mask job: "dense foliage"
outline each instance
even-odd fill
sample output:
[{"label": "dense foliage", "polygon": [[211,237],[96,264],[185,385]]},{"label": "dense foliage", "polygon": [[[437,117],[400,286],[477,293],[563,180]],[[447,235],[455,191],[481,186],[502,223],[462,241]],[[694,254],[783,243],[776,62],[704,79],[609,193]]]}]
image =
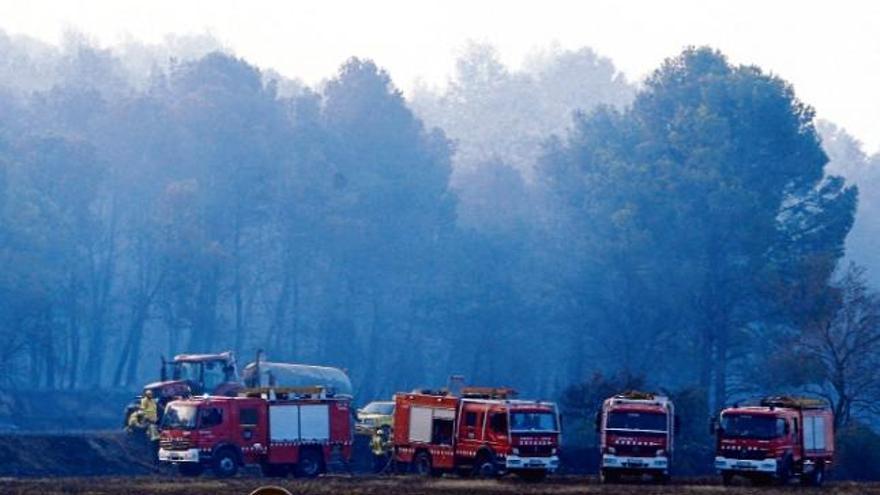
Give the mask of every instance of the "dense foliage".
[{"label": "dense foliage", "polygon": [[[147,77],[134,78],[131,59],[79,43],[39,57],[4,37],[0,49],[25,68],[28,84],[0,71],[0,352],[2,388],[135,387],[155,376],[160,354],[234,349],[244,361],[261,347],[274,359],[341,366],[351,373],[358,397],[365,400],[416,386],[441,386],[450,373],[462,373],[475,383],[511,385],[547,399],[596,375],[639,377],[645,388],[669,387],[705,411],[735,396],[776,386],[828,388],[828,369],[779,384],[749,374],[773,342],[793,340],[801,353],[843,304],[831,284],[856,207],[856,190],[824,170],[827,160],[814,127],[812,111],[785,82],[754,67],[733,66],[715,50],[690,49],[664,63],[636,92],[612,67],[590,51],[544,53],[522,72],[507,71],[485,47],[467,52],[445,93],[422,88],[412,108],[384,71],[368,60],[350,59],[326,82],[312,89],[220,52],[156,62]],[[35,60],[47,63],[53,70],[37,71]]]}]

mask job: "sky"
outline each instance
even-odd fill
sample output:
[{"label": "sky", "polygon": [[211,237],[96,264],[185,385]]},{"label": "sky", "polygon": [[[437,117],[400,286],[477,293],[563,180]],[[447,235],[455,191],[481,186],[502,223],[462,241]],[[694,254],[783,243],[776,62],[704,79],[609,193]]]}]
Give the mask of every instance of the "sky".
[{"label": "sky", "polygon": [[406,92],[418,81],[442,87],[453,69],[454,61],[468,40],[493,43],[508,66],[518,66],[529,53],[555,44],[566,50],[588,46],[611,59],[630,80],[639,80],[688,45],[708,45],[722,50],[735,63],[754,64],[791,82],[800,98],[815,108],[819,117],[832,121],[860,139],[869,153],[880,151],[880,1],[699,0],[538,1],[488,0],[289,1],[167,0],[134,1],[114,0],[24,1],[0,0],[0,27],[8,33],[28,35],[57,45],[66,31],[80,31],[104,47],[132,39],[155,44],[168,35],[211,34],[238,55],[263,68],[272,68],[287,76],[313,84],[332,75],[342,62],[352,56],[371,58],[388,70],[397,85]]}]

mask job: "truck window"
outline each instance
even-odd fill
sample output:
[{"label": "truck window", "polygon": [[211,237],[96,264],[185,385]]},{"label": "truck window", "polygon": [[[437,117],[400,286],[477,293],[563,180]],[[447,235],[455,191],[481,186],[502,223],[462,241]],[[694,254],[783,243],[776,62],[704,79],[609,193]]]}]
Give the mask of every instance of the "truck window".
[{"label": "truck window", "polygon": [[785,420],[780,418],[774,418],[762,415],[740,414],[726,414],[721,416],[721,431],[723,436],[727,438],[745,438],[768,439],[776,438],[783,435],[785,430]]},{"label": "truck window", "polygon": [[465,425],[468,427],[476,427],[477,421],[477,413],[472,411],[470,411],[465,414]]},{"label": "truck window", "polygon": [[503,413],[493,413],[490,420],[490,425],[493,432],[500,435],[506,435],[508,432],[508,427],[507,414]]},{"label": "truck window", "polygon": [[200,413],[199,428],[209,428],[222,424],[223,418],[222,409],[210,407],[201,410]]},{"label": "truck window", "polygon": [[242,408],[240,411],[240,422],[241,426],[256,426],[258,423],[258,412],[256,408]]},{"label": "truck window", "polygon": [[663,413],[624,411],[613,411],[608,414],[606,425],[607,430],[608,429],[650,431],[661,432],[666,432],[667,428],[667,415]]},{"label": "truck window", "polygon": [[511,429],[514,431],[557,431],[557,426],[556,417],[554,413],[541,411],[535,412],[517,411],[511,413]]},{"label": "truck window", "polygon": [[182,405],[173,403],[168,405],[165,412],[162,417],[161,426],[164,429],[191,429],[195,428],[196,422],[196,407],[189,405]]},{"label": "truck window", "polygon": [[217,361],[207,361],[203,363],[204,369],[203,369],[204,391],[211,391],[215,389],[225,382],[227,373],[225,369],[224,363]]}]

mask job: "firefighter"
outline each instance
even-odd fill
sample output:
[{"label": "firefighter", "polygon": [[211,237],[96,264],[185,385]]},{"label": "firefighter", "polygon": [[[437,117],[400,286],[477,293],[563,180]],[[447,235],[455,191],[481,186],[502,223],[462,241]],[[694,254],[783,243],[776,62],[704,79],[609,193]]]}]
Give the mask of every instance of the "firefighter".
[{"label": "firefighter", "polygon": [[138,430],[140,431],[144,431],[147,429],[148,423],[143,412],[144,411],[139,410],[134,413],[130,415],[126,431],[132,433]]},{"label": "firefighter", "polygon": [[374,465],[374,473],[382,473],[388,466],[391,458],[390,454],[391,444],[387,427],[377,427],[371,441],[371,447],[373,455]]},{"label": "firefighter", "polygon": [[146,390],[145,393],[140,402],[140,411],[144,413],[144,416],[147,421],[153,424],[157,423],[158,418],[157,411],[157,404],[153,397],[153,394],[151,390]]}]

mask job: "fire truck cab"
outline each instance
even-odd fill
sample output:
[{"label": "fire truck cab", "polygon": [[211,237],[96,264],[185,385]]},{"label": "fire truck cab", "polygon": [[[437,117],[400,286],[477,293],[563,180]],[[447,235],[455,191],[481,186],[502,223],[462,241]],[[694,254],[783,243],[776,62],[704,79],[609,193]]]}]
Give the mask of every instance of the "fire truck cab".
[{"label": "fire truck cab", "polygon": [[529,479],[541,479],[559,467],[560,422],[556,404],[547,402],[518,400],[508,398],[516,392],[509,389],[463,388],[460,396],[426,392],[400,393],[395,396],[395,406],[393,444],[395,460],[399,463],[410,466],[413,472],[423,475],[438,475],[444,472],[458,471],[463,474],[475,474],[487,477],[512,472]]},{"label": "fire truck cab", "polygon": [[826,472],[832,464],[834,449],[833,413],[824,401],[819,399],[781,396],[761,399],[756,405],[741,406],[737,405],[723,410],[713,422],[712,429],[716,436],[715,469],[720,473],[725,484],[729,484],[736,474],[754,480],[774,480],[780,484],[785,484],[796,475],[803,484],[816,486],[823,483]]},{"label": "fire truck cab", "polygon": [[650,393],[632,391],[616,395],[605,400],[597,416],[597,429],[601,454],[600,481],[604,483],[617,481],[622,475],[650,475],[656,481],[663,482],[668,481],[674,445],[674,437],[676,424],[673,404],[667,397]]},{"label": "fire truck cab", "polygon": [[242,465],[259,465],[266,476],[284,476],[289,473],[304,477],[314,477],[324,471],[329,461],[335,456],[344,462],[350,461],[352,446],[352,427],[349,397],[327,395],[321,387],[291,389],[260,388],[247,390],[240,397],[196,397],[173,401],[167,405],[161,424],[159,462],[177,465],[181,474],[191,476],[199,475],[207,466],[219,477],[233,476]]}]

